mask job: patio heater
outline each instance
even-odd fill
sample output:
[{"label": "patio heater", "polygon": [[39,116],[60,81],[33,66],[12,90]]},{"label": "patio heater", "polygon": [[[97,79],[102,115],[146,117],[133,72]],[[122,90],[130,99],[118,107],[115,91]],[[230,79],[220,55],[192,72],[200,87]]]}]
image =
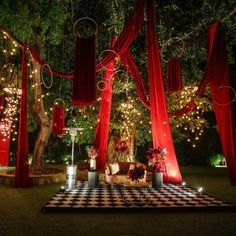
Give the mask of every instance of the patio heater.
[{"label": "patio heater", "polygon": [[71,160],[71,164],[67,165],[66,172],[66,189],[70,190],[76,188],[77,176],[77,165],[74,165],[74,150],[75,136],[77,135],[77,131],[85,130],[83,128],[69,127],[65,127],[67,128],[63,128],[63,130],[68,131],[70,136],[71,136],[72,146]]}]

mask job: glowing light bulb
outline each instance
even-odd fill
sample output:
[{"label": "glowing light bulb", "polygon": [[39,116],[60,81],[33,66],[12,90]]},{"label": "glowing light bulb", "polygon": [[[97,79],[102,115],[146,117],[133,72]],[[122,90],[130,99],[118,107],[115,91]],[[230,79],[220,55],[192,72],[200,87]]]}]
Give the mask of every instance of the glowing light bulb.
[{"label": "glowing light bulb", "polygon": [[202,193],[204,189],[202,188],[204,187],[200,187],[196,190],[200,193]]}]

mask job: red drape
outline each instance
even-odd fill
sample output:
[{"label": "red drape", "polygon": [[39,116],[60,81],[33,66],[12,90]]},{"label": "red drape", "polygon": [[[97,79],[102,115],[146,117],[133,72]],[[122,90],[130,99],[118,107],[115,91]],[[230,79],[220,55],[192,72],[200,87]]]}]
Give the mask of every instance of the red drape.
[{"label": "red drape", "polygon": [[150,105],[147,100],[148,100],[147,97],[144,85],[142,79],[142,77],[131,54],[128,49],[121,55],[121,58],[123,62],[126,66],[127,70],[131,75],[133,78],[138,96],[140,100],[146,108],[150,109]]},{"label": "red drape", "polygon": [[77,37],[76,42],[76,50],[74,70],[74,75],[72,89],[72,106],[77,106],[90,105],[97,101],[96,92],[96,83],[95,56],[96,44],[95,35],[89,38],[83,38]]},{"label": "red drape", "polygon": [[[4,122],[0,122],[0,166],[8,166],[9,164],[9,159],[10,141],[10,128],[9,126],[6,130],[6,125],[7,123],[3,121]],[[3,135],[6,131],[8,134],[7,136]]]},{"label": "red drape", "polygon": [[155,14],[154,10],[155,0],[147,0],[147,15],[148,21],[147,28],[146,37],[148,60],[148,78],[149,84],[150,102],[150,106],[152,126],[153,147],[156,148],[160,147],[162,148],[166,148],[168,153],[167,156],[167,171],[164,175],[164,181],[172,183],[181,183],[182,179],[176,158],[172,137],[168,116],[163,83],[158,44],[156,31],[155,20]]},{"label": "red drape", "polygon": [[65,122],[64,109],[63,105],[62,107],[57,107],[55,104],[54,107],[53,111],[52,126],[52,133],[58,135],[60,135],[64,133],[63,128],[65,128]]},{"label": "red drape", "polygon": [[197,93],[198,96],[202,96],[204,94],[207,83],[208,83],[211,76],[210,77],[212,62],[212,60],[210,60],[212,53],[212,52],[214,49],[213,45],[214,41],[214,37],[216,34],[217,29],[219,22],[220,21],[216,21],[210,28],[208,31],[208,42],[207,47],[208,45],[207,51],[208,55],[207,56],[207,64],[206,64],[203,78],[199,86]]},{"label": "red drape", "polygon": [[99,151],[97,159],[97,169],[99,170],[104,169],[104,167],[106,160],[107,152],[108,134],[109,130],[110,114],[112,99],[112,77],[114,66],[114,62],[111,62],[107,67],[107,69],[109,69],[104,72],[104,78],[105,78],[103,86],[104,90],[102,92],[100,107],[98,117],[96,128],[96,131],[94,139],[94,145]]},{"label": "red drape", "polygon": [[182,88],[181,71],[180,62],[179,58],[174,59],[176,60],[169,60],[167,63],[167,76],[168,92],[175,92],[183,89]]},{"label": "red drape", "polygon": [[169,113],[169,116],[181,116],[188,113],[190,111],[197,107],[197,106],[194,100],[191,100],[191,101],[184,106],[184,107],[177,111],[172,113]]},{"label": "red drape", "polygon": [[234,130],[235,130],[235,124],[233,118],[233,109],[232,102],[233,98],[231,92],[229,88],[231,85],[229,75],[227,57],[227,53],[225,41],[225,34],[224,30],[219,28],[219,21],[216,21],[208,31],[208,56],[207,65],[205,73],[205,80],[202,84],[206,81],[210,81],[210,90],[212,98],[216,120],[221,141],[223,152],[226,159],[227,166],[231,184],[236,186],[236,142]]},{"label": "red drape", "polygon": [[29,184],[29,175],[28,154],[28,139],[27,118],[27,59],[26,48],[26,44],[24,41],[23,45],[22,54],[22,92],[20,106],[20,114],[19,125],[18,140],[17,157],[16,161],[15,182],[15,186],[18,187],[27,187]]}]

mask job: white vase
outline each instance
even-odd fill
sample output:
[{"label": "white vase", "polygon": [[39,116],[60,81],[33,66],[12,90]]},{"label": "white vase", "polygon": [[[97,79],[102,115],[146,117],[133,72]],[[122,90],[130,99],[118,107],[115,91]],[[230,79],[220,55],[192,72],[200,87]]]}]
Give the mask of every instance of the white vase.
[{"label": "white vase", "polygon": [[90,170],[96,170],[96,159],[90,159]]}]

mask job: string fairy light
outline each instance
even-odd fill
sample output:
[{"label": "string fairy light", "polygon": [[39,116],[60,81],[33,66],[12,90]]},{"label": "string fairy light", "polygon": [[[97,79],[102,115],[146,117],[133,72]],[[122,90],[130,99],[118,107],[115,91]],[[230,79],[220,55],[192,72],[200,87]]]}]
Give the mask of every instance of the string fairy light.
[{"label": "string fairy light", "polygon": [[2,131],[1,131],[4,138],[4,140],[9,139],[11,134],[11,137],[14,142],[16,139],[17,131],[15,131],[16,126],[16,122],[18,121],[17,115],[18,117],[19,102],[21,95],[22,91],[21,89],[13,88],[9,86],[3,89],[4,91],[7,95],[4,99],[5,99],[6,107],[3,112],[3,117],[1,121],[4,122],[5,125],[2,127]]},{"label": "string fairy light", "polygon": [[[207,127],[208,123],[206,119],[204,119],[204,114],[206,110],[210,110],[211,109],[210,105],[207,105],[206,102],[202,102],[207,98],[199,98],[195,95],[197,91],[198,87],[193,84],[194,85],[189,85],[184,87],[183,90],[180,91],[176,93],[169,95],[169,97],[167,96],[168,101],[170,104],[169,106],[179,110],[184,107],[187,103],[194,99],[197,104],[198,104],[195,110],[193,110],[190,112],[181,116],[175,117],[170,117],[170,118],[172,122],[180,133],[185,134],[186,140],[193,148],[196,148],[197,144],[200,140],[203,135],[203,131],[205,127]],[[171,105],[171,101],[175,102],[172,107]],[[174,97],[175,99],[172,98]]]},{"label": "string fairy light", "polygon": [[8,36],[7,32],[2,30],[4,42],[3,54],[5,55],[6,61],[2,67],[0,71],[0,76],[5,96],[4,97],[4,101],[5,107],[3,111],[3,116],[1,120],[5,124],[0,128],[2,128],[1,132],[3,136],[5,141],[11,137],[12,141],[16,140],[17,131],[15,130],[17,126],[16,125],[18,121],[18,115],[19,103],[22,91],[14,86],[16,80],[17,85],[17,75],[16,71],[15,64],[9,62],[9,58],[11,61],[13,56],[14,58],[18,53],[18,43],[13,39]]}]

